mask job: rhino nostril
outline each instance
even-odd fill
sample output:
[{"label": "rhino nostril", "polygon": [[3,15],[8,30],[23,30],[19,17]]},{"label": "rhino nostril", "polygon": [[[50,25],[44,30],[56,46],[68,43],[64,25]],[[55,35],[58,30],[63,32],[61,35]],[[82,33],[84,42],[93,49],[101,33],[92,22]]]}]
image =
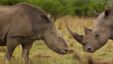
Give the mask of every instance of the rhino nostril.
[{"label": "rhino nostril", "polygon": [[87,51],[90,52],[93,50],[91,48],[87,48]]},{"label": "rhino nostril", "polygon": [[67,48],[65,51],[66,52],[68,52]]}]

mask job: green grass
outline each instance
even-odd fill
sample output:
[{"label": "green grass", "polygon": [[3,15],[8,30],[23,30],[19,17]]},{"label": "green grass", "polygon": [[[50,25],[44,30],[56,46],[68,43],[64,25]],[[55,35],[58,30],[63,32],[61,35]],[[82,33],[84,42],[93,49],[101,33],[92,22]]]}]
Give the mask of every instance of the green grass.
[{"label": "green grass", "polygon": [[[95,52],[96,53],[90,54],[86,53],[82,50],[82,46],[74,40],[70,34],[69,34],[67,30],[64,22],[67,21],[69,25],[73,31],[79,33],[79,34],[83,34],[84,33],[83,30],[84,32],[83,28],[84,26],[91,27],[92,27],[92,23],[93,25],[92,21],[94,21],[94,18],[88,18],[84,19],[86,18],[70,17],[66,17],[62,18],[59,18],[55,24],[58,30],[63,36],[67,42],[68,45],[70,49],[74,50],[74,52],[69,53],[65,55],[60,55],[52,51],[47,47],[43,41],[38,41],[34,42],[34,44],[32,48],[30,53],[30,57],[34,64],[88,64],[88,58],[92,57],[93,62],[96,64],[113,64],[113,46],[112,41],[110,41],[103,47]],[[11,60],[10,64],[24,64],[23,60],[21,56],[21,46],[18,46],[15,51]],[[4,54],[5,56],[5,50],[3,53],[1,50],[0,55],[0,64],[3,64]],[[2,49],[1,47],[0,49]]]}]

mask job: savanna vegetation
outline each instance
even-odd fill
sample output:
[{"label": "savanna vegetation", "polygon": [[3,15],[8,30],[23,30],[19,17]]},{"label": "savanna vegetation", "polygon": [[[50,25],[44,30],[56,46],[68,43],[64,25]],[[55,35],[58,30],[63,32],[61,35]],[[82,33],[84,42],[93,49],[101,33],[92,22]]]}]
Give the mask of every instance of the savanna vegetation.
[{"label": "savanna vegetation", "polygon": [[[61,18],[57,19],[57,22],[56,20],[55,24],[58,30],[63,36],[67,42],[68,45],[71,50],[67,53],[69,54],[64,55],[60,55],[52,51],[45,45],[43,41],[35,41],[35,42],[31,50],[30,57],[34,64],[113,64],[113,41],[109,40],[107,44],[105,46],[98,50],[94,53],[91,54],[87,53],[84,52],[81,45],[75,41],[69,33],[65,25],[65,21],[67,21],[70,28],[71,26],[71,30],[73,30],[73,32],[76,32],[80,34],[84,34],[84,30],[83,28],[84,26],[91,27],[92,27],[93,21],[95,21],[95,18],[81,18],[73,16],[74,17],[70,16],[72,17],[69,16],[68,16]],[[23,58],[21,56],[21,46],[18,46],[15,51],[10,63],[11,64],[24,64]],[[4,54],[5,56],[6,49],[5,47],[0,47],[0,64],[3,64]]]},{"label": "savanna vegetation", "polygon": [[[68,54],[64,55],[60,55],[52,51],[45,45],[43,41],[35,41],[34,45],[33,46],[31,51],[30,56],[34,64],[113,64],[113,43],[110,39],[108,42],[105,46],[98,50],[94,53],[90,54],[89,53],[85,53],[82,49],[82,46],[73,39],[66,28],[65,23],[67,21],[69,26],[73,31],[78,33],[80,34],[84,34],[83,26],[92,27],[92,25],[95,20],[94,16],[96,16],[95,12],[96,13],[99,13],[106,9],[107,6],[111,3],[112,3],[112,0],[0,0],[0,5],[13,5],[21,2],[30,3],[36,6],[38,6],[43,9],[46,13],[52,15],[54,17],[58,17],[55,23],[56,26],[58,30],[63,36],[68,43],[67,43],[70,49],[71,49]],[[11,64],[22,64],[24,63],[22,58],[21,55],[21,46],[18,46],[15,51],[10,63]],[[0,64],[3,64],[4,54],[5,56],[6,49],[5,47],[0,47]]]},{"label": "savanna vegetation", "polygon": [[95,16],[95,13],[99,13],[103,11],[108,5],[108,4],[112,3],[112,0],[0,0],[0,5],[12,5],[23,2],[26,3],[30,3],[36,6],[38,6],[42,8],[42,10],[43,8],[45,12],[46,10],[46,13],[50,14],[55,17],[58,17],[68,15],[72,15],[83,16],[87,17],[85,16]]}]

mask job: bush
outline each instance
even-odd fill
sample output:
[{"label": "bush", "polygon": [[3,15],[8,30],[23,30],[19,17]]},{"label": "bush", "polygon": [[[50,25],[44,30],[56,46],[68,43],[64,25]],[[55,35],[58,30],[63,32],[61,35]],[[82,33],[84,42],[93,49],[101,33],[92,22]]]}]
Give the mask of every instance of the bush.
[{"label": "bush", "polygon": [[24,1],[22,0],[0,0],[0,5],[13,5],[19,3]]},{"label": "bush", "polygon": [[46,10],[44,11],[48,13],[46,14],[49,14],[53,16],[54,17],[58,17],[68,15],[72,15],[83,16],[87,17],[85,16],[94,16],[95,15],[94,11],[98,13],[99,13],[106,9],[106,5],[109,4],[107,3],[113,1],[111,0],[0,0],[0,5],[13,5],[21,2],[25,2],[30,3],[34,5],[39,6],[44,10]]}]

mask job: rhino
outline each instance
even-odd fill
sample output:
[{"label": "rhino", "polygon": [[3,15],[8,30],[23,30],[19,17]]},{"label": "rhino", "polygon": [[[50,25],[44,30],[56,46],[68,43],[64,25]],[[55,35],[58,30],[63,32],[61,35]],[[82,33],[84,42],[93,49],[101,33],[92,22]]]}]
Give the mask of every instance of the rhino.
[{"label": "rhino", "polygon": [[62,54],[63,55],[67,53],[68,49],[68,47],[64,38],[61,36],[60,35],[57,30],[53,22],[54,21],[50,21],[52,20],[48,18],[46,14],[41,8],[33,6],[33,5],[26,3],[21,3],[11,6],[0,6],[0,46],[6,46],[7,48],[7,50],[5,58],[5,64],[8,64],[10,60],[10,58],[11,58],[15,48],[19,45],[23,46],[22,47],[22,57],[24,58],[25,62],[25,64],[32,64],[32,62],[29,57],[31,46],[32,48],[33,42],[33,41],[38,40],[43,40],[48,47],[55,52],[59,54]]},{"label": "rhino", "polygon": [[113,5],[109,7],[98,16],[93,25],[93,28],[91,29],[84,27],[84,30],[85,34],[83,35],[78,34],[73,32],[72,31],[69,27],[67,24],[67,27],[68,29],[70,34],[72,35],[74,39],[80,43],[83,47],[83,50],[86,52],[93,53],[94,52],[106,44],[109,39],[113,40]]}]

